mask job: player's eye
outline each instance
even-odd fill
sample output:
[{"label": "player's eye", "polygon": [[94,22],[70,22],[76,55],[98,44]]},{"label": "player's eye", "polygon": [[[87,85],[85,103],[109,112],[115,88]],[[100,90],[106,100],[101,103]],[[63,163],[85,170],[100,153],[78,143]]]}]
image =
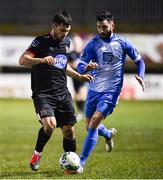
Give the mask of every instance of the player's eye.
[{"label": "player's eye", "polygon": [[102,27],[101,26],[97,26],[98,29],[100,30]]},{"label": "player's eye", "polygon": [[105,25],[101,27],[104,29],[107,29],[107,26]]},{"label": "player's eye", "polygon": [[69,32],[69,30],[67,29],[61,29],[61,31],[65,33]]}]

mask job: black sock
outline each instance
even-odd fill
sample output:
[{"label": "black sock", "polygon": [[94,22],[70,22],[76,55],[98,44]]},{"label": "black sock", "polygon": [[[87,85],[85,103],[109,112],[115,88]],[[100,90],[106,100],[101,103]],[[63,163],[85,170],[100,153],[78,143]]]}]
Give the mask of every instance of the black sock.
[{"label": "black sock", "polygon": [[72,140],[71,140],[64,138],[63,139],[63,148],[65,152],[72,151],[72,152],[76,152],[76,139]]},{"label": "black sock", "polygon": [[37,152],[42,152],[45,145],[47,143],[51,136],[48,136],[45,132],[43,128],[44,127],[40,128],[38,135],[38,137],[35,149]]}]

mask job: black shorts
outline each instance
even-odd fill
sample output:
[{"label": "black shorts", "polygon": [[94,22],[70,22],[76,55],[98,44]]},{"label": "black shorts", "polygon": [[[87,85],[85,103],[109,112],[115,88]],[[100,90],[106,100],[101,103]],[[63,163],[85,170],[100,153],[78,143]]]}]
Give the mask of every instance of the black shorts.
[{"label": "black shorts", "polygon": [[73,102],[71,96],[69,92],[64,93],[66,94],[61,95],[57,95],[57,96],[51,93],[46,93],[36,94],[32,96],[33,102],[34,102],[35,110],[40,119],[53,116],[56,118],[57,123],[57,127],[61,127],[65,125],[73,125],[77,122],[76,120],[76,116],[75,111],[73,106]]}]

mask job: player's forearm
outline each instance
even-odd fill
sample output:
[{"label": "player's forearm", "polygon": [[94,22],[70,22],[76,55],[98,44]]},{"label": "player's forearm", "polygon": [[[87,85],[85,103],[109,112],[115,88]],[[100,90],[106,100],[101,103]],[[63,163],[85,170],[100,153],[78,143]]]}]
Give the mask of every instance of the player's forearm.
[{"label": "player's forearm", "polygon": [[145,64],[143,60],[144,59],[140,59],[140,60],[136,62],[137,70],[137,72],[138,76],[142,78],[143,79],[144,79],[145,71]]},{"label": "player's forearm", "polygon": [[66,74],[67,75],[75,79],[81,80],[79,79],[81,79],[81,75],[70,67],[71,66],[67,65]]},{"label": "player's forearm", "polygon": [[20,58],[19,60],[19,64],[25,66],[33,66],[44,62],[44,59],[40,58],[34,58],[27,54],[23,54]]}]

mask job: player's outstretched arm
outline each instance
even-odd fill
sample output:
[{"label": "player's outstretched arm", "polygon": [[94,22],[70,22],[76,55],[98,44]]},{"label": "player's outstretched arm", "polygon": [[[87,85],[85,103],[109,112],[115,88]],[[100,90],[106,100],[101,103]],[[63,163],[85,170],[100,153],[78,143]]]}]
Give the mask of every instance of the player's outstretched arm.
[{"label": "player's outstretched arm", "polygon": [[93,76],[92,76],[88,74],[82,75],[80,74],[76,71],[71,68],[69,64],[67,64],[66,75],[67,75],[73,78],[77,79],[81,81],[92,82],[94,80]]},{"label": "player's outstretched arm", "polygon": [[48,56],[43,58],[35,58],[34,56],[31,52],[27,51],[25,51],[21,56],[19,59],[19,64],[25,66],[31,66],[29,67],[39,64],[47,64],[51,66],[54,64],[55,60],[52,56]]}]

